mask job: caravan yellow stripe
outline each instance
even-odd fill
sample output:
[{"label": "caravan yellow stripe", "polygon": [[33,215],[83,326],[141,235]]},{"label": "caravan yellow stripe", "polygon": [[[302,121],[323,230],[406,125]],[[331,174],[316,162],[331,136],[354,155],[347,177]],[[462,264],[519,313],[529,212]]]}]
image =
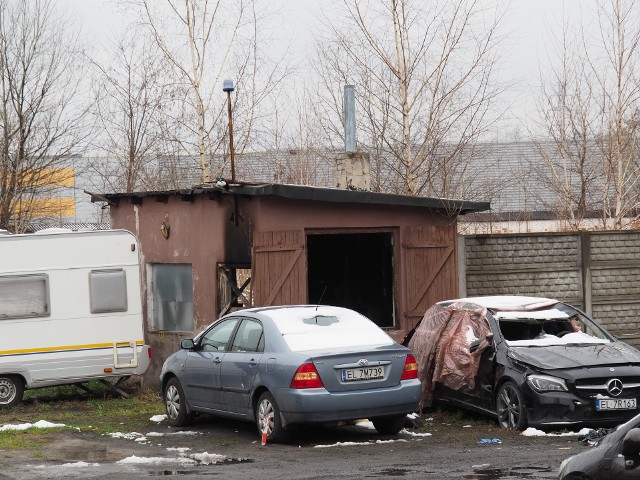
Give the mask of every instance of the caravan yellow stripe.
[{"label": "caravan yellow stripe", "polygon": [[[58,352],[62,351],[85,350],[94,349],[113,348],[113,342],[109,343],[101,343],[93,344],[75,345],[63,346],[47,347],[27,349],[21,349],[0,351],[0,355],[15,355]],[[129,342],[118,342],[117,347],[129,346]],[[143,341],[139,340],[135,342],[138,347],[144,345]]]}]

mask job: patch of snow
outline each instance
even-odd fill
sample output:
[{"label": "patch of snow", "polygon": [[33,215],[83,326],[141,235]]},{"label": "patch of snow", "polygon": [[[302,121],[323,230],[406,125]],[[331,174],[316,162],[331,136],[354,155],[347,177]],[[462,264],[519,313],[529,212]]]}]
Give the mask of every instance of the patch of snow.
[{"label": "patch of snow", "polygon": [[182,455],[183,454],[188,451],[192,449],[188,447],[167,447],[166,449],[169,451],[175,451]]},{"label": "patch of snow", "polygon": [[140,433],[136,432],[125,433],[119,432],[114,432],[112,433],[108,433],[107,435],[113,438],[121,438],[131,440],[135,440],[144,436]]},{"label": "patch of snow", "polygon": [[189,458],[179,457],[175,458],[155,457],[140,457],[133,455],[125,458],[116,462],[116,463],[121,464],[152,464],[175,463],[182,464],[184,465],[189,464],[194,465],[198,463],[194,460]]},{"label": "patch of snow", "polygon": [[72,463],[68,463],[60,465],[57,467],[76,468],[84,468],[92,466],[95,467],[100,465],[97,463],[89,463],[81,461],[77,461],[79,462]]},{"label": "patch of snow", "polygon": [[423,433],[415,432],[405,429],[404,429],[399,432],[399,433],[417,437],[423,437],[432,436],[432,434],[430,433]]},{"label": "patch of snow", "polygon": [[34,423],[12,424],[7,424],[0,427],[0,431],[19,430],[25,430],[31,428],[38,428],[40,429],[65,427],[65,424],[57,424],[49,422],[44,420],[41,420]]},{"label": "patch of snow", "polygon": [[159,423],[167,419],[167,415],[165,414],[161,415],[156,415],[152,416],[149,420],[153,422]]},{"label": "patch of snow", "polygon": [[[264,315],[270,316],[290,349],[295,352],[332,348],[347,347],[368,347],[386,345],[391,345],[395,343],[389,335],[367,318],[356,312],[341,307],[323,306],[315,307],[301,306],[291,308],[268,310],[263,311]],[[332,323],[317,324],[311,321],[316,318],[329,317],[336,320]]]},{"label": "patch of snow", "polygon": [[495,317],[498,319],[515,319],[513,320],[522,319],[549,320],[556,319],[565,319],[570,318],[568,314],[558,309],[554,308],[552,309],[533,311],[504,311],[496,312]]},{"label": "patch of snow", "polygon": [[220,462],[227,458],[223,455],[215,454],[210,454],[207,452],[202,453],[189,455],[189,458],[193,459],[202,464],[208,465]]},{"label": "patch of snow", "polygon": [[545,334],[534,339],[510,341],[506,341],[507,345],[512,346],[546,346],[553,345],[586,344],[605,344],[610,343],[610,340],[597,338],[582,332],[572,332],[560,337],[553,335]]},{"label": "patch of snow", "polygon": [[520,434],[526,436],[581,436],[586,434],[592,429],[584,428],[577,432],[550,433],[549,433],[532,427],[529,427]]},{"label": "patch of snow", "polygon": [[377,440],[374,442],[338,442],[334,444],[324,445],[316,445],[312,448],[328,448],[349,446],[368,445],[383,444],[403,442],[405,443],[408,441],[404,439],[399,439],[395,440]]},{"label": "patch of snow", "polygon": [[189,431],[179,431],[175,432],[150,432],[145,435],[148,437],[158,437],[174,435],[201,435],[202,433],[203,432]]}]

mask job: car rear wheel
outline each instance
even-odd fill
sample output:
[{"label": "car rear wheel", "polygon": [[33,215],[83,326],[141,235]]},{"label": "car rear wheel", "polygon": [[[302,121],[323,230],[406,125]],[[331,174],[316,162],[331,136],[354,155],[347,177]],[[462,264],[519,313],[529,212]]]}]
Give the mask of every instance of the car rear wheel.
[{"label": "car rear wheel", "polygon": [[187,409],[186,400],[181,384],[177,378],[173,377],[167,383],[164,390],[165,407],[170,426],[183,426],[188,424],[191,420],[191,416]]},{"label": "car rear wheel", "polygon": [[24,384],[21,378],[17,376],[10,375],[8,376],[0,376],[0,408],[8,408],[14,406],[22,400],[24,389]]},{"label": "car rear wheel", "polygon": [[375,418],[371,419],[372,422],[375,428],[380,434],[387,435],[394,435],[400,432],[404,428],[406,419],[406,415],[402,415],[400,416],[383,417]]},{"label": "car rear wheel", "polygon": [[279,408],[273,396],[268,391],[261,394],[256,407],[255,417],[258,431],[261,436],[266,433],[267,441],[274,442],[280,442],[285,441],[288,436],[281,423],[280,412]]},{"label": "car rear wheel", "polygon": [[519,430],[523,430],[526,426],[527,422],[526,411],[524,407],[523,398],[521,393],[515,384],[510,380],[500,386],[496,399],[496,411],[499,425],[504,428]]}]

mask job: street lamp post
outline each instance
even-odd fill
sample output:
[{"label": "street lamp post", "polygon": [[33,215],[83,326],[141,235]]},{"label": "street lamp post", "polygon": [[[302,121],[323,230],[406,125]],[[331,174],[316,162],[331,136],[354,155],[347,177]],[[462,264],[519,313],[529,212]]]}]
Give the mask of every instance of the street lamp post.
[{"label": "street lamp post", "polygon": [[235,161],[234,156],[233,133],[233,126],[231,104],[231,92],[234,91],[234,87],[233,80],[227,79],[223,81],[223,91],[227,93],[228,114],[229,134],[230,154],[231,164],[231,182],[235,184]]}]

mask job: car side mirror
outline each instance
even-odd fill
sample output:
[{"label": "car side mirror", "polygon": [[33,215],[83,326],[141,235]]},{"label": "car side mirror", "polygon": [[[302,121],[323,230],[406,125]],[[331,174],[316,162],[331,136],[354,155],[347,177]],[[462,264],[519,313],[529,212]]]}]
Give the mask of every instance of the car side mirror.
[{"label": "car side mirror", "polygon": [[633,468],[637,466],[640,454],[640,428],[633,428],[624,436],[623,443],[622,452],[625,458],[626,462],[625,462],[628,468]]},{"label": "car side mirror", "polygon": [[193,339],[185,339],[181,340],[181,348],[184,349],[193,349],[195,344],[194,343]]},{"label": "car side mirror", "polygon": [[490,334],[483,338],[477,339],[470,343],[470,348],[469,346],[470,353],[475,353],[473,352],[477,351],[480,346],[485,340],[489,342],[489,346],[486,348],[491,348],[491,342],[493,337],[492,334]]}]

